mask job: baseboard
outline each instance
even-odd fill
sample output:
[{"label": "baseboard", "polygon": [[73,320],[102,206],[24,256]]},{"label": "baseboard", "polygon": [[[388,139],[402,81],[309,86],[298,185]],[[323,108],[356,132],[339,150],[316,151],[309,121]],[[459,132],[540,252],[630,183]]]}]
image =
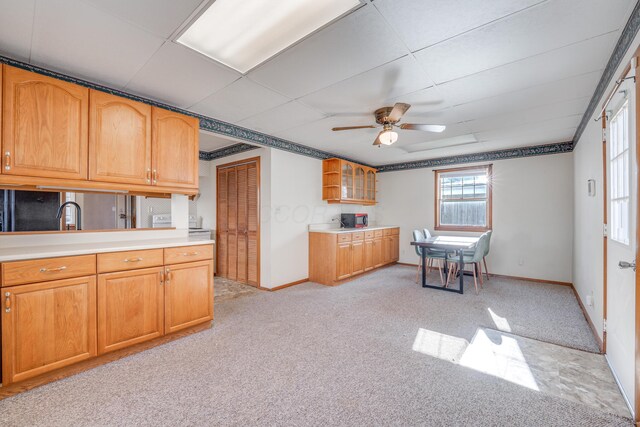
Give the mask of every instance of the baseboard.
[{"label": "baseboard", "polygon": [[276,291],[290,287],[300,284],[308,282],[310,280],[307,278],[292,282],[282,285],[272,288],[261,288],[261,289],[269,291]]},{"label": "baseboard", "polygon": [[544,279],[540,279],[524,277],[497,274],[489,273],[490,277],[496,277],[507,278],[517,280],[527,281],[537,283],[551,284],[564,286],[573,287],[573,284],[570,282],[557,281]]},{"label": "baseboard", "polygon": [[576,298],[584,316],[588,324],[597,343],[600,353],[604,353],[604,349],[603,340],[601,340],[598,334],[597,330],[588,313],[583,303],[579,294],[572,284],[571,288]]}]

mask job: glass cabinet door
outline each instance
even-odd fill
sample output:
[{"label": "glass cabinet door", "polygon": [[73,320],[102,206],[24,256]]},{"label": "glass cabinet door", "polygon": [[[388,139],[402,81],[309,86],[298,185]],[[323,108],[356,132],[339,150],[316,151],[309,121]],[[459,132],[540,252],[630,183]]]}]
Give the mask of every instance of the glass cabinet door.
[{"label": "glass cabinet door", "polygon": [[372,170],[368,170],[366,174],[366,200],[371,201],[375,201],[375,174]]},{"label": "glass cabinet door", "polygon": [[362,201],[365,197],[365,173],[363,167],[356,167],[355,172],[355,198]]},{"label": "glass cabinet door", "polygon": [[354,177],[353,174],[353,166],[350,164],[345,162],[342,166],[342,174],[341,191],[343,199],[353,199],[354,191],[353,181]]}]

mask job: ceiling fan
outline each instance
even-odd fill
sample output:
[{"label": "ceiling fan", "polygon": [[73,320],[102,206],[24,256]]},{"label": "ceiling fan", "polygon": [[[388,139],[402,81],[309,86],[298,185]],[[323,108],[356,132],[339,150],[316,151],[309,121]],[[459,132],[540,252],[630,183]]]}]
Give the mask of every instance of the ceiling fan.
[{"label": "ceiling fan", "polygon": [[[447,127],[443,125],[421,124],[412,124],[408,123],[398,124],[402,117],[411,106],[410,104],[402,103],[397,103],[392,107],[384,107],[377,109],[374,113],[377,124],[382,125],[382,130],[378,135],[373,144],[375,146],[390,145],[396,142],[398,138],[398,134],[394,130],[395,127],[405,130],[415,130],[431,132],[443,132]],[[334,127],[332,131],[354,130],[355,129],[375,128],[380,127],[375,125],[366,125],[362,126]]]}]

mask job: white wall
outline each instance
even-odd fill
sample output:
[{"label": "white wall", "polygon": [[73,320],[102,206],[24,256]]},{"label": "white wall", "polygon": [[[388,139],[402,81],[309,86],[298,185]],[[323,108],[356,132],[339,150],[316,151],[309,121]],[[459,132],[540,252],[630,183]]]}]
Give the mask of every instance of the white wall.
[{"label": "white wall", "polygon": [[[490,273],[565,282],[572,282],[573,190],[573,168],[572,153],[496,161],[492,162],[494,175],[493,192],[493,233],[488,263]],[[434,171],[429,168],[415,170],[379,173],[379,201],[376,218],[380,222],[401,227],[400,262],[417,263],[419,259],[410,243],[413,229],[434,228]],[[448,232],[443,234],[475,235],[479,233],[454,233]]]}]

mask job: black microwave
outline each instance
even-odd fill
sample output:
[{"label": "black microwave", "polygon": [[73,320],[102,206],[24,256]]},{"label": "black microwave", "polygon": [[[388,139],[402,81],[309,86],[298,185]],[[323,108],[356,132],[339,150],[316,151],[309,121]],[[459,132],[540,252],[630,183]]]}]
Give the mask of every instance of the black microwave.
[{"label": "black microwave", "polygon": [[368,214],[364,213],[353,213],[349,214],[341,214],[341,226],[344,228],[363,228],[368,226]]}]

